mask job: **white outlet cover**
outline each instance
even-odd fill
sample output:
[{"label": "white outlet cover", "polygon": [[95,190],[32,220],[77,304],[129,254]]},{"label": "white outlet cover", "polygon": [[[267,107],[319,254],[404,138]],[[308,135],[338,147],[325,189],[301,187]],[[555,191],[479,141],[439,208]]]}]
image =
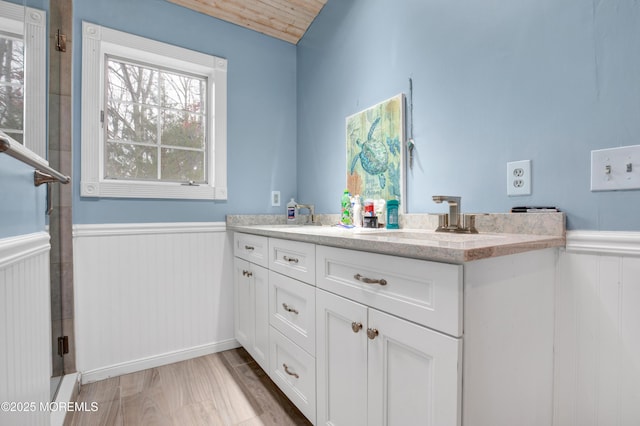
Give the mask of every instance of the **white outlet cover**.
[{"label": "white outlet cover", "polygon": [[281,205],[280,200],[280,191],[272,191],[271,194],[271,204],[273,207],[277,207]]},{"label": "white outlet cover", "polygon": [[520,160],[522,161],[507,162],[507,196],[516,196],[531,195],[531,160]]},{"label": "white outlet cover", "polygon": [[598,150],[591,151],[591,191],[604,191],[625,190],[640,189],[640,145],[622,147]]}]

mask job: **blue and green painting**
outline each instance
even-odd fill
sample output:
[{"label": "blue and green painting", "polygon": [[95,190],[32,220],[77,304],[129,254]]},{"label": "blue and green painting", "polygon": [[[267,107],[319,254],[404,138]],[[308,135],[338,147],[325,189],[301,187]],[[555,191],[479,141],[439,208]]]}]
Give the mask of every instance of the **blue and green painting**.
[{"label": "blue and green painting", "polygon": [[401,172],[403,161],[402,143],[404,136],[404,97],[402,93],[396,96],[346,118],[347,178],[347,187],[352,195],[360,194],[363,200],[368,198],[389,200],[394,199],[401,200],[402,188]]}]

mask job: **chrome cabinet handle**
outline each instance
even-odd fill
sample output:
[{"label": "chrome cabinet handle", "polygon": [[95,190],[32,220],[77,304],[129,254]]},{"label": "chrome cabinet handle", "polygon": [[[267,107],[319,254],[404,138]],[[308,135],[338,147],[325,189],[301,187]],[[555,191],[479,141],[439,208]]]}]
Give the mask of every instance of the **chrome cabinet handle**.
[{"label": "chrome cabinet handle", "polygon": [[242,275],[248,277],[252,277],[252,272],[245,270],[243,270]]},{"label": "chrome cabinet handle", "polygon": [[294,378],[299,378],[299,375],[297,373],[293,372],[290,371],[288,366],[284,363],[282,364],[284,369],[287,374],[296,377]]},{"label": "chrome cabinet handle", "polygon": [[377,329],[373,329],[369,328],[367,330],[367,335],[369,339],[373,340],[377,337],[379,333]]},{"label": "chrome cabinet handle", "polygon": [[286,303],[282,303],[283,308],[288,312],[294,313],[294,314],[298,315],[299,313],[299,311],[291,307],[287,304]]},{"label": "chrome cabinet handle", "polygon": [[382,286],[383,286],[387,285],[387,281],[384,279],[373,279],[365,277],[360,274],[356,274],[355,276],[354,274],[354,279],[367,284],[378,284]]},{"label": "chrome cabinet handle", "polygon": [[247,245],[244,246],[245,250],[251,251],[255,250],[255,247]]},{"label": "chrome cabinet handle", "polygon": [[351,327],[354,333],[358,333],[363,327],[362,323],[358,322],[352,322]]},{"label": "chrome cabinet handle", "polygon": [[296,258],[289,257],[287,256],[283,256],[283,259],[288,262],[291,263],[297,263],[300,261]]}]

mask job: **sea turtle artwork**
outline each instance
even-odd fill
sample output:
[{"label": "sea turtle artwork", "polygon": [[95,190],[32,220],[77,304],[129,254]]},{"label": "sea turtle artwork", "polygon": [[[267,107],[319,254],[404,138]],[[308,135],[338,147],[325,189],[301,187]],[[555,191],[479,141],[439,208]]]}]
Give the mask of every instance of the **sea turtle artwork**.
[{"label": "sea turtle artwork", "polygon": [[359,195],[364,199],[401,200],[404,188],[402,167],[404,159],[402,145],[404,138],[404,96],[400,94],[346,118],[346,161],[347,188],[352,195]]},{"label": "sea turtle artwork", "polygon": [[371,125],[367,136],[367,140],[363,142],[356,140],[356,144],[361,149],[359,154],[353,158],[350,170],[352,175],[359,159],[362,167],[368,174],[378,176],[379,180],[380,188],[385,188],[386,184],[386,179],[383,173],[388,169],[389,153],[386,147],[379,138],[374,138],[374,132],[380,120],[378,116]]}]

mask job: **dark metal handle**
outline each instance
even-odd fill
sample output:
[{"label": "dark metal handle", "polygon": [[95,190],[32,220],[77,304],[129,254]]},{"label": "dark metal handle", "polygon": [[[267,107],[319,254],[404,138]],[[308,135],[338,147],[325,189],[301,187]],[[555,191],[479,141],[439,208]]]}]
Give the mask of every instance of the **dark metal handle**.
[{"label": "dark metal handle", "polygon": [[255,250],[255,247],[247,245],[244,246],[245,250],[251,251]]},{"label": "dark metal handle", "polygon": [[288,262],[291,263],[297,263],[300,261],[296,258],[289,257],[287,256],[283,256],[283,259]]},{"label": "dark metal handle", "polygon": [[299,311],[291,307],[287,304],[286,303],[282,303],[283,308],[287,311],[295,314],[299,314]]},{"label": "dark metal handle", "polygon": [[250,277],[252,277],[252,272],[245,270],[243,270],[243,276]]},{"label": "dark metal handle", "polygon": [[387,281],[384,279],[373,279],[365,277],[359,274],[355,274],[357,275],[354,275],[354,279],[367,284],[378,284],[383,286],[387,285]]},{"label": "dark metal handle", "polygon": [[293,372],[290,371],[288,366],[284,363],[282,364],[284,369],[287,374],[296,377],[294,378],[299,378],[299,375],[297,373]]}]

